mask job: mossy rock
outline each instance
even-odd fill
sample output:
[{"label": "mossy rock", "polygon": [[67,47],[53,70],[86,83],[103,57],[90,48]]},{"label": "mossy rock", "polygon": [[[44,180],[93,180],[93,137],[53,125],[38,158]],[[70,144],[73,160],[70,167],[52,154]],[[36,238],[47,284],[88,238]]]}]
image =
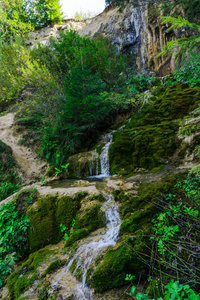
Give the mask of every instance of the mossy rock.
[{"label": "mossy rock", "polygon": [[121,171],[125,168],[128,174],[133,171],[137,168],[141,168],[149,170],[165,164],[168,160],[173,154],[180,143],[180,141],[175,141],[175,134],[178,129],[178,123],[168,122],[167,123],[159,124],[155,126],[138,127],[133,130],[127,129],[114,135],[113,143],[110,148],[109,153],[111,169],[111,173],[122,173]]},{"label": "mossy rock", "polygon": [[170,162],[170,160],[175,152],[180,147],[180,141],[176,137],[179,125],[178,119],[182,118],[190,113],[193,109],[197,107],[200,102],[200,88],[190,88],[184,84],[176,83],[166,88],[165,92],[161,96],[157,98],[153,104],[144,106],[142,110],[135,114],[133,116],[130,122],[128,122],[124,129],[118,132],[113,135],[113,142],[110,147],[109,154],[111,170],[111,173],[127,174],[131,173],[137,169],[142,169],[151,170]]},{"label": "mossy rock", "polygon": [[39,194],[37,189],[35,188],[28,188],[21,190],[14,198],[13,200],[15,200],[17,205],[17,207],[16,208],[18,212],[25,214],[28,208],[28,206],[32,205],[37,199]]},{"label": "mossy rock", "polygon": [[94,151],[89,151],[91,152],[85,152],[73,155],[74,156],[69,157],[68,161],[69,165],[68,169],[70,178],[86,177],[100,174],[101,172],[100,158],[98,153]]},{"label": "mossy rock", "polygon": [[45,271],[42,275],[42,277],[44,277],[48,274],[50,274],[54,272],[56,270],[60,268],[66,264],[67,260],[56,259],[55,261],[51,262]]},{"label": "mossy rock", "polygon": [[66,247],[71,245],[78,240],[83,238],[93,231],[94,231],[105,226],[106,220],[105,211],[104,213],[101,209],[100,210],[101,206],[100,204],[95,204],[95,205],[85,211],[83,216],[77,216],[76,220],[75,221],[74,231],[71,235],[67,240],[65,245]]},{"label": "mossy rock", "polygon": [[87,229],[82,229],[74,231],[66,241],[65,247],[71,246],[73,243],[81,239],[82,239],[88,235],[89,233]]},{"label": "mossy rock", "polygon": [[[39,275],[37,271],[38,266],[45,261],[48,257],[49,256],[53,254],[54,252],[53,250],[49,250],[44,248],[37,251],[29,255],[29,258],[15,271],[10,274],[7,280],[7,285],[9,293],[12,298],[12,299],[16,299],[27,290],[28,290],[35,280],[39,279]],[[62,264],[62,262],[57,262],[57,266]],[[49,271],[50,273],[50,269],[49,267]]]},{"label": "mossy rock", "polygon": [[[125,280],[126,274],[133,274],[136,276],[135,279],[136,280],[141,277],[142,274],[145,274],[148,268],[145,264],[142,263],[136,252],[137,251],[146,255],[150,253],[144,242],[138,240],[134,241],[130,238],[126,238],[125,242],[115,250],[108,250],[106,255],[103,261],[96,269],[91,276],[91,280],[87,280],[90,284],[98,292],[102,292],[109,289],[122,286],[125,284]],[[135,249],[136,251],[132,250]]]},{"label": "mossy rock", "polygon": [[48,195],[45,197],[40,197],[37,202],[34,206],[28,209],[26,215],[30,220],[29,239],[29,243],[30,251],[34,252],[43,247],[49,244],[55,244],[59,242],[62,238],[63,234],[60,229],[60,224],[64,224],[66,227],[71,228],[72,221],[80,207],[80,202],[83,197],[85,197],[85,194],[80,194],[80,193],[73,198],[68,196],[57,197],[59,196]]},{"label": "mossy rock", "polygon": [[87,228],[89,232],[91,232],[99,228],[101,228],[105,226],[106,220],[105,211],[104,213],[101,209],[100,210],[101,206],[100,204],[97,204],[88,209],[87,208],[83,217],[77,219],[75,225],[74,229],[77,230],[75,229]]},{"label": "mossy rock", "polygon": [[21,269],[12,273],[11,274],[8,278],[7,281],[7,285],[9,293],[13,300],[14,299],[18,299],[22,293],[24,293],[33,283],[39,277],[34,272],[30,271],[23,275],[21,271],[22,271],[22,267]]}]

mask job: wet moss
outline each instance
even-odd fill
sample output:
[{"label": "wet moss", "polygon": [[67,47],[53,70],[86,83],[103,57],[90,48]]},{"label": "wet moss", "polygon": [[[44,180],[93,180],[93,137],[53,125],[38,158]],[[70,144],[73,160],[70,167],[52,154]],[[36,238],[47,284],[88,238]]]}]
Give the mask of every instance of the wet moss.
[{"label": "wet moss", "polygon": [[147,253],[148,249],[145,244],[141,241],[138,240],[133,242],[131,238],[126,238],[125,242],[115,250],[108,250],[103,262],[98,266],[92,275],[90,283],[95,289],[98,293],[112,288],[121,286],[125,284],[125,280],[126,274],[133,274],[134,270],[135,280],[136,280],[147,270],[147,266],[141,262],[136,253],[136,251],[133,251],[134,248],[141,253]]},{"label": "wet moss", "polygon": [[18,299],[18,297],[26,291],[32,285],[35,280],[39,278],[39,276],[37,270],[38,266],[47,259],[48,256],[54,253],[54,251],[45,249],[40,249],[40,250],[35,252],[35,253],[30,254],[28,259],[15,271],[11,273],[7,280],[7,284],[9,293],[12,298],[14,299]]},{"label": "wet moss", "polygon": [[66,260],[57,259],[51,263],[50,264],[42,275],[42,277],[44,277],[48,274],[50,274],[54,272],[56,270],[60,268],[66,264]]},{"label": "wet moss", "polygon": [[60,224],[66,225],[66,227],[70,228],[72,223],[73,218],[75,218],[76,214],[80,207],[80,201],[84,195],[77,195],[74,199],[68,196],[64,196],[59,198],[58,196],[47,195],[46,197],[40,197],[35,205],[27,210],[27,216],[30,220],[29,241],[30,251],[34,252],[43,247],[49,244],[55,244],[59,242],[62,238],[63,234],[60,229]]},{"label": "wet moss", "polygon": [[67,240],[65,246],[70,246],[76,241],[85,237],[91,232],[97,229],[101,228],[105,226],[106,220],[105,212],[101,211],[101,205],[99,204],[95,204],[94,206],[89,209],[86,209],[83,216],[77,216],[76,220],[75,221],[75,225],[73,229],[74,230],[73,232]]},{"label": "wet moss", "polygon": [[89,233],[87,229],[79,229],[81,230],[74,231],[67,240],[65,244],[65,247],[71,246],[73,243],[81,239],[82,239],[88,235]]},{"label": "wet moss", "polygon": [[113,138],[113,142],[110,147],[109,153],[111,169],[111,173],[127,174],[131,173],[136,169],[145,169],[150,170],[156,168],[169,162],[171,157],[180,146],[180,140],[176,139],[176,135],[179,125],[177,120],[189,114],[200,102],[200,88],[188,88],[185,84],[176,83],[166,88],[165,92],[155,100],[153,104],[147,105],[140,111],[138,113],[134,114],[130,122],[128,122],[124,129],[114,134]]},{"label": "wet moss", "polygon": [[74,229],[77,230],[75,229],[87,228],[88,232],[91,232],[99,228],[101,228],[105,226],[106,220],[105,212],[101,211],[101,205],[99,204],[97,204],[95,205],[89,209],[86,209],[85,213],[83,217],[77,219],[75,225]]}]

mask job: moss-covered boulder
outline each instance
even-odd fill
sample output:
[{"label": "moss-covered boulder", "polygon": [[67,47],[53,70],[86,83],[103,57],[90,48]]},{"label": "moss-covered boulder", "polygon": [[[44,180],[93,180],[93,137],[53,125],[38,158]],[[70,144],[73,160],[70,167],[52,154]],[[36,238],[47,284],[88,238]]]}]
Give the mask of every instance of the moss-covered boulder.
[{"label": "moss-covered boulder", "polygon": [[106,222],[106,217],[105,213],[101,209],[101,205],[95,203],[95,204],[90,207],[91,208],[86,208],[83,214],[84,215],[79,215],[77,216],[75,221],[75,225],[73,229],[74,231],[66,242],[66,246],[70,246],[72,244],[76,241],[85,237],[90,233],[96,230],[105,226]]},{"label": "moss-covered boulder", "polygon": [[89,151],[91,152],[85,152],[73,155],[68,160],[69,165],[68,169],[69,173],[69,176],[75,178],[82,177],[86,177],[100,174],[101,170],[100,162],[100,158],[98,153],[94,151]]},{"label": "moss-covered boulder", "polygon": [[140,184],[137,195],[129,194],[122,191],[116,191],[113,193],[116,201],[120,203],[119,207],[122,223],[120,230],[120,238],[117,244],[117,248],[110,248],[103,259],[98,262],[94,271],[87,274],[87,282],[90,286],[94,287],[96,291],[101,292],[112,288],[121,286],[125,284],[125,280],[126,274],[131,274],[135,276],[134,280],[138,282],[139,277],[141,281],[146,280],[146,274],[148,274],[150,257],[151,255],[151,242],[150,238],[153,224],[152,221],[160,210],[160,206],[158,204],[158,199],[162,200],[164,195],[170,192],[170,193],[182,196],[182,194],[178,194],[176,185],[177,180],[181,180],[186,177],[186,174],[175,174],[171,176],[165,177],[158,183],[152,183],[149,185],[145,183]]},{"label": "moss-covered boulder", "polygon": [[142,273],[145,274],[149,267],[142,263],[138,257],[138,253],[142,254],[147,255],[149,254],[149,250],[146,243],[139,239],[134,241],[132,238],[126,238],[121,246],[114,250],[109,249],[103,261],[96,269],[92,275],[90,281],[90,285],[95,288],[96,292],[101,292],[112,288],[121,286],[125,284],[126,274],[134,274],[136,282],[141,277]]},{"label": "moss-covered boulder", "polygon": [[6,198],[11,195],[20,188],[21,179],[20,178],[17,171],[17,164],[12,151],[11,147],[7,145],[0,140],[0,201]]},{"label": "moss-covered boulder", "polygon": [[73,218],[75,218],[76,214],[80,207],[80,203],[81,199],[86,195],[82,193],[78,193],[80,194],[76,194],[74,198],[68,196],[64,196],[60,197],[56,196],[48,195],[44,197],[40,197],[36,203],[32,207],[28,209],[26,215],[30,219],[29,242],[30,251],[33,252],[49,244],[54,244],[59,242],[63,236],[60,228],[60,224],[64,225],[70,229],[72,225]]},{"label": "moss-covered boulder", "polygon": [[126,125],[124,129],[114,134],[113,139],[109,152],[110,159],[111,173],[129,174],[136,169],[145,169],[150,170],[170,162],[170,159],[180,145],[180,141],[176,136],[179,127],[179,123],[178,119],[182,118],[190,113],[200,102],[200,88],[190,88],[183,84],[177,83],[168,87],[162,95],[157,98],[154,102],[146,106],[138,113],[134,114],[130,122]]}]

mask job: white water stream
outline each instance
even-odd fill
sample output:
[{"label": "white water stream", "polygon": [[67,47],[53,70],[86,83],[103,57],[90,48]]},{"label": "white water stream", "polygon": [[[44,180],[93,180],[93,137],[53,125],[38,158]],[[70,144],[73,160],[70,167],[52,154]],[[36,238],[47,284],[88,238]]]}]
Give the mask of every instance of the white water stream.
[{"label": "white water stream", "polygon": [[[76,271],[81,272],[82,276],[82,282],[78,283],[74,286],[74,291],[73,293],[78,300],[87,300],[92,299],[92,291],[87,287],[86,282],[87,271],[90,266],[100,252],[105,248],[115,245],[120,231],[121,221],[117,205],[112,195],[109,195],[104,195],[106,199],[101,209],[105,212],[107,221],[106,226],[104,233],[100,233],[95,236],[95,239],[87,238],[85,243],[80,246],[73,257],[69,262],[66,269],[57,275],[54,279],[54,283],[52,284],[52,288],[60,284],[65,276],[65,274],[69,273],[71,267],[74,262],[76,264],[74,272],[75,275]],[[101,165],[101,174],[93,177],[108,177],[110,173],[109,172],[109,160],[108,153],[109,147],[112,142],[112,132],[105,135],[103,141],[106,143],[102,150],[100,157]]]},{"label": "white water stream", "polygon": [[[108,154],[109,148],[112,142],[112,136],[114,132],[114,131],[111,132],[104,135],[101,141],[101,143],[105,143],[104,148],[103,146],[101,152],[100,156],[101,172],[99,175],[98,160],[96,161],[93,160],[93,156],[92,159],[90,169],[90,178],[105,178],[109,176],[110,175],[109,160],[109,156]],[[94,167],[95,166],[97,167]]]},{"label": "white water stream", "polygon": [[92,299],[92,294],[91,290],[87,287],[86,283],[86,279],[87,271],[90,266],[94,260],[103,248],[110,246],[114,246],[118,238],[121,222],[120,216],[117,209],[117,206],[111,194],[107,199],[102,208],[106,213],[107,222],[105,234],[98,236],[96,241],[91,242],[80,246],[76,253],[69,263],[67,267],[67,271],[69,271],[71,266],[75,260],[76,266],[74,273],[76,273],[76,271],[81,269],[82,275],[82,282],[78,284],[76,288],[78,293],[78,300],[84,299],[85,300]]}]

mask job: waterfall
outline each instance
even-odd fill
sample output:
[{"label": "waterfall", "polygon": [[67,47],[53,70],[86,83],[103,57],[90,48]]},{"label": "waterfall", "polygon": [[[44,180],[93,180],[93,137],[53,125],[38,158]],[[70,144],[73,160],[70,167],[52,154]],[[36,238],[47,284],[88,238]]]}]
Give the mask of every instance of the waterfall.
[{"label": "waterfall", "polygon": [[112,136],[113,132],[110,133],[109,133],[104,136],[104,140],[103,141],[107,142],[106,143],[104,147],[103,147],[100,155],[101,169],[101,174],[99,174],[103,177],[106,177],[110,175],[109,166],[109,148],[112,142]]},{"label": "waterfall", "polygon": [[[112,142],[112,137],[114,130],[113,132],[105,134],[102,139],[101,142],[101,143],[105,143],[104,147],[102,148],[100,156],[101,174],[99,174],[98,165],[98,159],[94,164],[93,157],[92,158],[90,168],[90,176],[88,177],[104,178],[109,176],[110,175],[109,166],[109,148]],[[96,153],[96,150],[95,151]]]},{"label": "waterfall", "polygon": [[[87,287],[86,283],[86,279],[87,271],[91,264],[103,248],[110,246],[114,246],[118,238],[121,222],[120,216],[118,212],[117,205],[114,200],[112,195],[109,195],[106,200],[102,207],[106,214],[107,221],[106,228],[106,233],[97,235],[95,241],[91,241],[80,246],[73,257],[69,262],[65,271],[65,273],[69,272],[70,268],[75,261],[76,267],[73,273],[75,274],[77,270],[81,270],[82,276],[82,282],[78,283],[75,289],[76,299],[81,300],[87,300],[92,299],[92,294],[91,290]],[[58,282],[54,282],[53,286],[59,283],[59,278],[55,278]]]}]

